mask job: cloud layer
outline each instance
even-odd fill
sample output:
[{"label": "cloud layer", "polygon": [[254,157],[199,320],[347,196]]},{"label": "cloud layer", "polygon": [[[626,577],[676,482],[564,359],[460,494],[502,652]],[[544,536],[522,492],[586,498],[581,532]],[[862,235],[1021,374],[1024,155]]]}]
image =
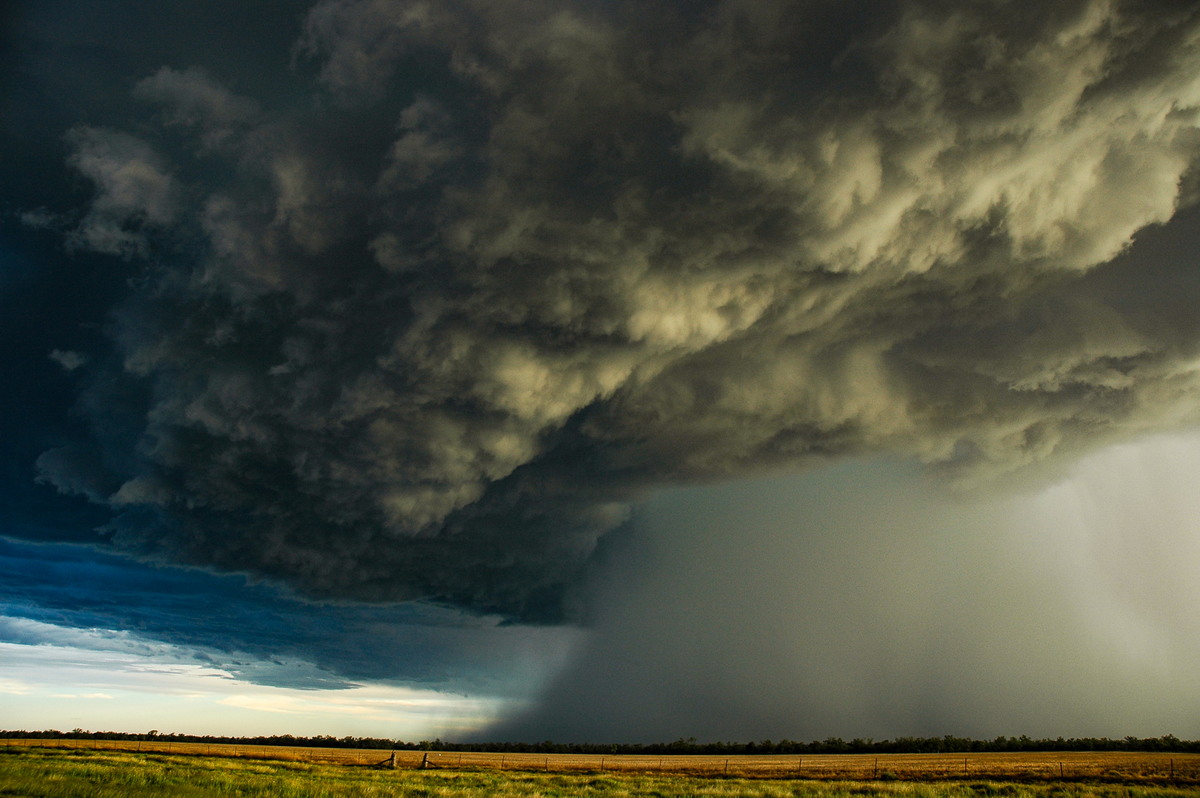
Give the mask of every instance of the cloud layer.
[{"label": "cloud layer", "polygon": [[364,682],[409,685],[511,701],[525,698],[531,683],[558,666],[573,641],[574,630],[501,624],[497,617],[475,617],[427,606],[318,605],[292,600],[265,585],[247,586],[242,579],[175,568],[152,567],[76,545],[38,545],[0,540],[0,641],[30,647],[42,645],[83,649],[220,669],[238,681],[285,688],[343,690]]},{"label": "cloud layer", "polygon": [[711,4],[324,0],[309,12],[295,58],[320,70],[306,102],[243,97],[198,65],[161,68],[133,89],[156,123],[132,131],[83,126],[70,133],[71,163],[95,189],[69,241],[138,264],[128,297],[111,314],[113,352],[74,369],[92,438],[49,450],[38,461],[43,481],[112,508],[106,539],[123,552],[275,578],[308,596],[377,600],[426,599],[528,619],[560,619],[601,538],[628,518],[625,503],[651,487],[794,467],[849,453],[898,452],[967,479],[1016,471],[1108,440],[1196,421],[1200,319],[1182,310],[1200,295],[1184,260],[1155,261],[1175,305],[1143,286],[1141,262],[1123,254],[1141,228],[1166,222],[1194,198],[1200,139],[1200,11],[1168,3],[1071,2]]}]

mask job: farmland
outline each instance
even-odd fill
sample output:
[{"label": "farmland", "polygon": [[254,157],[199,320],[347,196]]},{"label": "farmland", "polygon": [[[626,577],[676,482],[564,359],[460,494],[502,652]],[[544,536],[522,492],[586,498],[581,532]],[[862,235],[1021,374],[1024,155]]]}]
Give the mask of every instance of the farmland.
[{"label": "farmland", "polygon": [[252,798],[442,796],[448,798],[594,796],[657,796],[667,798],[690,796],[746,796],[750,798],[817,798],[870,795],[921,798],[937,796],[1022,796],[1054,798],[1128,796],[1181,796],[1197,794],[1193,786],[1137,778],[1118,783],[1083,780],[1007,781],[989,779],[922,781],[701,776],[644,769],[597,772],[538,771],[533,769],[502,771],[497,767],[483,766],[459,769],[395,769],[293,760],[267,760],[238,756],[155,753],[123,750],[9,746],[0,753],[0,794],[33,798],[79,798],[97,796],[132,798],[166,795],[200,798],[235,794]]},{"label": "farmland", "polygon": [[113,795],[240,795],[261,796],[424,795],[428,796],[683,795],[804,796],[866,794],[915,796],[936,795],[1200,795],[1200,755],[1127,752],[1089,753],[920,754],[789,756],[592,756],[417,752],[392,752],[373,750],[295,748],[142,741],[12,740],[0,748],[0,795],[38,796]]}]

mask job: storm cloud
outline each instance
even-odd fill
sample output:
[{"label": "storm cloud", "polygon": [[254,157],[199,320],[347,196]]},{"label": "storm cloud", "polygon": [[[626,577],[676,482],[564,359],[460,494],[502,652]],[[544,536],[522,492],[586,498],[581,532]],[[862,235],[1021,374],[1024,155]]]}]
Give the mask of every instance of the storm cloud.
[{"label": "storm cloud", "polygon": [[[77,408],[89,432],[40,456],[40,480],[112,511],[101,532],[112,549],[148,558],[269,578],[309,597],[376,601],[425,600],[532,621],[578,617],[577,589],[636,500],[655,488],[802,468],[843,456],[889,453],[972,485],[1067,459],[1096,445],[1196,422],[1200,327],[1190,255],[1147,266],[1127,253],[1142,229],[1166,223],[1194,202],[1200,137],[1200,12],[1188,4],[1115,2],[706,3],[431,2],[324,0],[308,11],[292,58],[313,75],[306,97],[247,96],[198,63],[164,65],[131,87],[144,115],[139,124],[74,127],[69,162],[93,190],[66,239],[70,248],[108,254],[133,274],[107,319],[108,351],[79,353]],[[1148,268],[1168,290],[1139,290]]]}]

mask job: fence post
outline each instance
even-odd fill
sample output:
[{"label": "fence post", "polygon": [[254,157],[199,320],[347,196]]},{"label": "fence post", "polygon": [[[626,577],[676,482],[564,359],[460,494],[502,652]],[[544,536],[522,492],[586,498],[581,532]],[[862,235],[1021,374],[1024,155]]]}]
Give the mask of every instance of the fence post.
[{"label": "fence post", "polygon": [[604,770],[605,761],[605,757],[603,756],[602,756],[599,768],[602,773]]},{"label": "fence post", "polygon": [[724,772],[727,776],[728,772],[729,765],[729,761],[727,758],[725,761]]},{"label": "fence post", "polygon": [[426,769],[428,766],[428,752],[425,752],[422,759],[420,766],[421,769]]},{"label": "fence post", "polygon": [[393,749],[391,752],[389,763],[390,767],[394,769],[397,767],[397,752]]}]

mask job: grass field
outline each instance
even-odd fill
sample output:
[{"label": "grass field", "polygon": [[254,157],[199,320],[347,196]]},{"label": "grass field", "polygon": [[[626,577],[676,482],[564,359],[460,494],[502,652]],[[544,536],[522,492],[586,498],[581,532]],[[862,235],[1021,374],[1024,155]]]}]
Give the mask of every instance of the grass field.
[{"label": "grass field", "polygon": [[[658,773],[703,776],[837,780],[938,780],[993,779],[1022,781],[1081,780],[1140,783],[1153,782],[1200,786],[1200,754],[1133,752],[1030,752],[1008,753],[765,756],[699,756],[695,755],[631,756],[508,754],[400,751],[394,756],[397,769],[468,770],[538,771],[564,773]],[[191,755],[361,766],[390,764],[391,752],[385,750],[236,745],[120,740],[5,740],[5,751],[28,747]]]},{"label": "grass field", "polygon": [[[706,775],[651,769],[578,772],[555,771],[552,755],[549,773],[526,761],[520,770],[477,765],[457,767],[444,763],[438,768],[372,767],[309,761],[270,760],[195,751],[187,754],[90,748],[8,746],[0,749],[0,796],[25,796],[43,798],[171,796],[194,797],[239,795],[254,798],[381,796],[444,796],[448,798],[592,796],[746,796],[810,798],[871,795],[922,798],[926,796],[1030,796],[1034,798],[1200,795],[1196,779],[1179,773],[1173,778],[1157,775],[1152,763],[1139,768],[1131,760],[1119,763],[1121,778],[1115,769],[1100,777],[1044,775],[1012,779],[952,777],[939,768],[931,769],[928,780],[920,777],[914,765],[902,773],[881,770],[878,778],[813,778],[811,774],[786,778],[731,776],[710,772]],[[378,762],[380,752],[371,752]]]}]

